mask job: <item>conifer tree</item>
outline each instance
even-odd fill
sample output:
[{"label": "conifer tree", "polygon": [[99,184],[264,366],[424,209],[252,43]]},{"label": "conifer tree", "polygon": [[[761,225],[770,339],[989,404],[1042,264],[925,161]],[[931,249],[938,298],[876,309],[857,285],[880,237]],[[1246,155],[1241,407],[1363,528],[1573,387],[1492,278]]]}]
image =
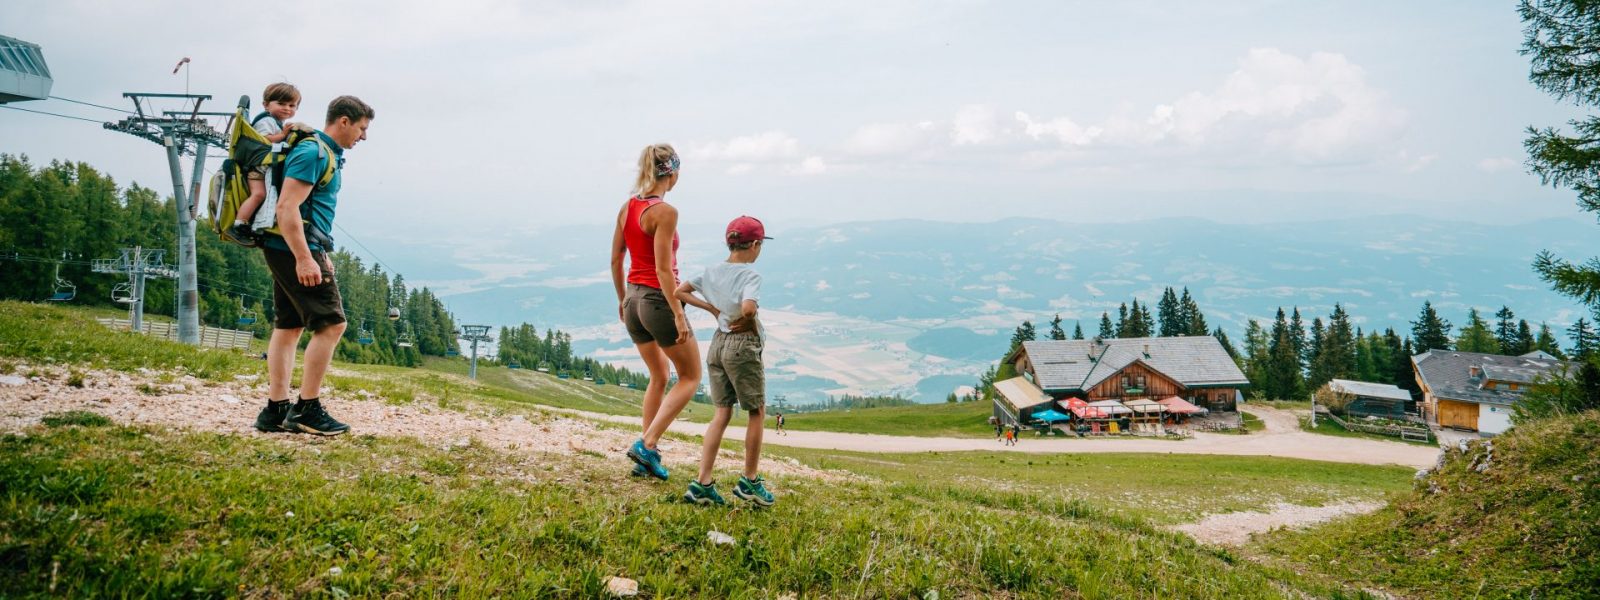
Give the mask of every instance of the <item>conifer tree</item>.
[{"label": "conifer tree", "polygon": [[1581,317],[1568,329],[1569,339],[1573,342],[1568,355],[1574,359],[1582,361],[1592,360],[1600,349],[1600,336],[1586,318]]},{"label": "conifer tree", "polygon": [[1022,345],[1023,342],[1036,340],[1037,333],[1033,324],[1029,321],[1025,320],[1014,332],[1010,342],[1010,348],[1008,355]]},{"label": "conifer tree", "polygon": [[1515,342],[1506,354],[1515,356],[1519,356],[1533,351],[1536,347],[1537,341],[1529,323],[1525,320],[1521,320],[1518,324]]},{"label": "conifer tree", "polygon": [[1469,308],[1467,322],[1462,328],[1459,336],[1456,341],[1455,347],[1458,351],[1496,354],[1500,352],[1500,345],[1490,328],[1487,322],[1482,319],[1476,308]]},{"label": "conifer tree", "polygon": [[[1420,388],[1417,382],[1413,359],[1417,352],[1410,338],[1405,338],[1394,355],[1392,370],[1393,384],[1409,391],[1415,400],[1420,393]],[[1391,337],[1386,335],[1386,341],[1393,339],[1398,339],[1398,335]]]},{"label": "conifer tree", "polygon": [[1564,360],[1566,356],[1549,325],[1542,322],[1535,339],[1535,349],[1546,353]]},{"label": "conifer tree", "polygon": [[1421,313],[1416,321],[1411,322],[1412,330],[1410,338],[1413,343],[1414,350],[1418,353],[1436,349],[1447,350],[1451,348],[1450,337],[1451,324],[1440,317],[1431,305],[1431,301],[1425,301]]},{"label": "conifer tree", "polygon": [[1324,324],[1320,317],[1315,317],[1309,330],[1305,353],[1305,360],[1307,371],[1307,385],[1309,389],[1314,389],[1331,378],[1324,370],[1321,358],[1326,332]]},{"label": "conifer tree", "polygon": [[1496,319],[1494,333],[1498,346],[1497,353],[1507,355],[1517,355],[1527,352],[1526,350],[1517,351],[1520,346],[1520,340],[1518,336],[1517,325],[1514,312],[1507,306],[1503,305],[1495,314]]},{"label": "conifer tree", "polygon": [[1296,349],[1292,323],[1286,319],[1283,310],[1279,308],[1274,324],[1269,343],[1269,356],[1266,367],[1264,391],[1270,399],[1299,399],[1302,395],[1304,384],[1300,353]]},{"label": "conifer tree", "polygon": [[[1566,100],[1590,110],[1600,103],[1600,78],[1595,75],[1595,57],[1600,55],[1600,12],[1588,0],[1523,0],[1518,7],[1524,25],[1524,42],[1520,52],[1531,58],[1530,80],[1535,86],[1559,100]],[[1529,155],[1529,165],[1545,184],[1569,188],[1577,192],[1577,201],[1583,211],[1600,214],[1600,117],[1591,114],[1569,123],[1576,135],[1568,135],[1554,127],[1530,128],[1524,146]],[[1581,263],[1573,263],[1546,250],[1538,254],[1533,265],[1534,270],[1557,291],[1578,300],[1600,318],[1600,257],[1592,257]]]},{"label": "conifer tree", "polygon": [[1303,372],[1309,361],[1307,332],[1298,307],[1294,307],[1289,324],[1289,332],[1293,350],[1298,358],[1300,368]]},{"label": "conifer tree", "polygon": [[1133,337],[1126,334],[1128,325],[1129,310],[1126,303],[1122,303],[1119,307],[1119,316],[1117,319],[1115,329],[1116,335],[1112,336],[1120,338]]},{"label": "conifer tree", "polygon": [[1111,339],[1117,337],[1116,333],[1117,329],[1110,319],[1108,313],[1103,312],[1097,336],[1101,339]]},{"label": "conifer tree", "polygon": [[1256,320],[1250,319],[1247,324],[1244,346],[1244,363],[1243,370],[1253,386],[1263,390],[1267,380],[1266,376],[1269,357],[1269,343],[1267,333]]},{"label": "conifer tree", "polygon": [[1243,368],[1243,361],[1241,356],[1238,351],[1234,346],[1224,330],[1220,326],[1212,332],[1212,336],[1216,338],[1222,346],[1226,353],[1233,359],[1236,364]]},{"label": "conifer tree", "polygon": [[1085,339],[1082,327],[1080,322],[1075,321],[1075,325],[1073,334],[1071,339],[1076,340],[1081,340]]},{"label": "conifer tree", "polygon": [[1050,339],[1055,340],[1067,340],[1065,331],[1061,327],[1062,320],[1059,313],[1056,313],[1050,323],[1051,327],[1050,332]]},{"label": "conifer tree", "polygon": [[1169,286],[1163,292],[1162,296],[1157,305],[1157,319],[1159,335],[1165,337],[1178,335],[1182,330],[1180,324],[1181,317],[1179,313],[1180,307],[1177,297],[1173,289]]},{"label": "conifer tree", "polygon": [[1190,294],[1186,286],[1179,302],[1183,328],[1178,331],[1179,335],[1199,336],[1207,334],[1208,326],[1201,310]]}]

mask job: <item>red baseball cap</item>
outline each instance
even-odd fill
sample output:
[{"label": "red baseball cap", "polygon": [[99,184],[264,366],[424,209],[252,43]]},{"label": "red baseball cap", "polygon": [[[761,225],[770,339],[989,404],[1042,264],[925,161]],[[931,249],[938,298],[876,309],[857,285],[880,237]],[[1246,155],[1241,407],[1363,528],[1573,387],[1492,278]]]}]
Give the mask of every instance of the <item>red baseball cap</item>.
[{"label": "red baseball cap", "polygon": [[773,239],[765,235],[764,226],[760,220],[749,216],[740,216],[729,223],[725,233],[726,241],[730,243],[741,243],[756,240]]}]

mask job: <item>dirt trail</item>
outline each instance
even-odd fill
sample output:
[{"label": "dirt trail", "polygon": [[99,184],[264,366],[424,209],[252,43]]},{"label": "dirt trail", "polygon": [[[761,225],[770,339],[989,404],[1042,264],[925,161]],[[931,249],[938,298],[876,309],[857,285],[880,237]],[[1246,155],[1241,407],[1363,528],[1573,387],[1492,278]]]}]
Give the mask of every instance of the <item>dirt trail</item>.
[{"label": "dirt trail", "polygon": [[[1180,441],[1144,438],[1037,438],[1025,435],[1016,446],[1007,447],[994,440],[982,438],[920,437],[813,431],[790,431],[789,435],[778,436],[767,430],[763,441],[768,444],[803,448],[868,452],[911,452],[979,450],[1047,454],[1052,453],[1151,453],[1270,456],[1350,463],[1380,465],[1394,464],[1420,468],[1434,464],[1439,450],[1434,447],[1357,438],[1347,438],[1308,433],[1300,430],[1297,415],[1289,411],[1253,406],[1243,410],[1262,418],[1266,430],[1243,435],[1217,434],[1197,432],[1192,439]],[[621,424],[638,425],[638,418],[562,410],[572,414]],[[678,421],[670,429],[674,432],[697,436],[703,433],[705,424]],[[727,439],[743,440],[744,427],[730,426],[726,434]]]},{"label": "dirt trail", "polygon": [[1188,534],[1203,543],[1231,546],[1245,545],[1253,534],[1262,533],[1283,527],[1298,528],[1349,515],[1362,514],[1379,510],[1385,503],[1374,501],[1350,501],[1315,507],[1283,503],[1275,504],[1269,512],[1236,512],[1210,515],[1196,522],[1172,527],[1173,530]]},{"label": "dirt trail", "polygon": [[[120,424],[152,425],[177,429],[314,442],[316,436],[257,432],[252,425],[265,397],[265,387],[253,376],[222,385],[184,376],[163,384],[153,375],[92,371],[84,373],[84,387],[68,386],[66,370],[52,367],[24,367],[18,371],[36,370],[44,373],[37,379],[10,377],[0,381],[0,432],[14,432],[39,423],[45,415],[75,410],[95,412]],[[388,404],[362,390],[342,390],[324,399],[331,414],[351,426],[353,434],[413,438],[433,447],[445,448],[475,443],[511,453],[548,453],[570,455],[591,451],[616,460],[618,474],[632,467],[622,453],[638,437],[634,430],[601,429],[586,419],[540,413],[495,415],[480,410],[454,411],[420,402],[401,405]],[[812,469],[790,459],[763,460],[763,470],[775,474],[812,476],[827,479],[847,478],[843,474]],[[661,445],[664,461],[675,466],[697,461],[700,445],[664,439]],[[738,464],[743,454],[724,451],[720,466]]]}]

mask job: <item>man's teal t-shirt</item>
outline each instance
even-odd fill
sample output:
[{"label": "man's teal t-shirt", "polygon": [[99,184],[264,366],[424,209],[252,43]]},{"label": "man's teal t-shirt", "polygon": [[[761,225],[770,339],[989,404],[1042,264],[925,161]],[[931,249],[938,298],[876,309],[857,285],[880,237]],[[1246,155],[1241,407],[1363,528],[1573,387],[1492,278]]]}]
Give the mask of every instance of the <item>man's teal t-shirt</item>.
[{"label": "man's teal t-shirt", "polygon": [[[332,239],[332,231],[338,192],[341,186],[343,148],[323,132],[317,130],[316,135],[332,150],[332,155],[319,157],[319,146],[315,143],[302,142],[292,149],[285,161],[285,179],[292,178],[314,186],[309,197],[302,205],[301,214],[312,226]],[[326,186],[315,187],[327,167],[327,160],[338,161],[331,179]],[[285,251],[290,250],[283,239],[275,236],[267,236],[263,243],[268,247]],[[323,248],[308,239],[308,248],[313,251],[331,252],[333,248]]]}]

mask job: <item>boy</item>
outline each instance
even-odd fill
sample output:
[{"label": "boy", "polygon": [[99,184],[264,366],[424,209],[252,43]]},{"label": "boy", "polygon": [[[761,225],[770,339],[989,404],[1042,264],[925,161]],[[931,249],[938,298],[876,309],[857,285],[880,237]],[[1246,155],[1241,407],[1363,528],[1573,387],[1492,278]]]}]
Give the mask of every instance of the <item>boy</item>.
[{"label": "boy", "polygon": [[[757,317],[761,277],[751,266],[759,257],[765,237],[764,225],[754,217],[742,216],[728,224],[725,235],[730,254],[726,262],[709,267],[699,276],[684,282],[674,292],[683,303],[708,311],[717,318],[718,326],[708,350],[708,377],[711,397],[717,412],[706,430],[697,478],[689,484],[683,499],[696,504],[726,504],[710,479],[722,438],[736,404],[749,414],[745,437],[745,460],[743,472],[734,489],[735,497],[762,507],[771,506],[775,501],[758,469],[765,413],[763,352],[764,332]],[[705,299],[694,296],[698,290]]]},{"label": "boy", "polygon": [[[301,97],[297,88],[289,83],[280,82],[268,85],[263,92],[263,111],[250,124],[271,143],[274,151],[281,151],[280,146],[287,138],[291,130],[286,125],[286,120],[295,117]],[[255,229],[251,224],[267,195],[269,166],[261,165],[252,168],[245,177],[251,193],[237,211],[235,220],[229,231],[230,236],[239,241],[249,243],[256,239]]]}]

